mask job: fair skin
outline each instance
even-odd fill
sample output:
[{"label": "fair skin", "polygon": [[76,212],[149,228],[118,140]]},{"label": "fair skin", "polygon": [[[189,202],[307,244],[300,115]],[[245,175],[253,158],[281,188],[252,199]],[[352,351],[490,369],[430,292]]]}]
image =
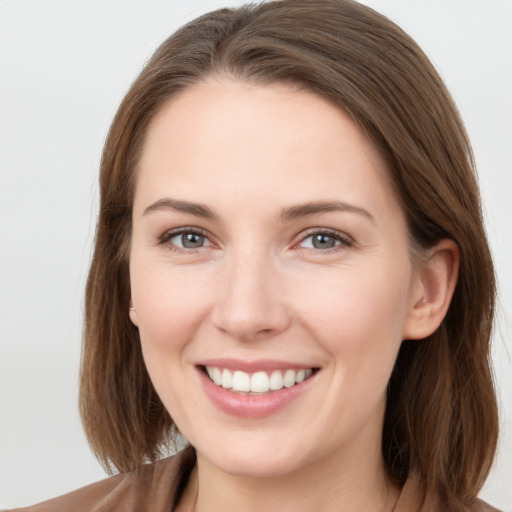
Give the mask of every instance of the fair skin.
[{"label": "fair skin", "polygon": [[[444,241],[426,255],[427,263],[412,264],[405,218],[390,187],[385,162],[357,125],[342,111],[315,94],[285,85],[256,86],[225,79],[210,79],[187,90],[166,104],[152,121],[139,165],[134,204],[130,270],[132,301],[131,319],[139,328],[145,362],[157,392],[182,433],[196,449],[198,461],[177,510],[312,511],[375,511],[391,511],[400,491],[388,480],[380,450],[387,383],[402,340],[424,338],[436,329],[446,312],[456,279],[457,251],[452,242]],[[213,383],[206,371],[251,378],[258,372],[267,386],[274,372],[284,377],[287,370],[306,379],[278,390],[243,391],[230,388],[230,382]]]}]

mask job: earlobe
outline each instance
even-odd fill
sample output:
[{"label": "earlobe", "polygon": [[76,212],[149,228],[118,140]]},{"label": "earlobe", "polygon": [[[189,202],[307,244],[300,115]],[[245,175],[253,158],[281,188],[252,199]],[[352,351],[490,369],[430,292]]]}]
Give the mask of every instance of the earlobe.
[{"label": "earlobe", "polygon": [[132,323],[137,327],[138,327],[137,314],[135,307],[133,305],[132,299],[130,299],[129,306],[129,316]]},{"label": "earlobe", "polygon": [[460,258],[458,246],[453,240],[444,239],[428,252],[428,257],[418,269],[411,295],[411,303],[404,327],[403,339],[422,339],[432,334],[439,326],[447,313],[457,282]]}]

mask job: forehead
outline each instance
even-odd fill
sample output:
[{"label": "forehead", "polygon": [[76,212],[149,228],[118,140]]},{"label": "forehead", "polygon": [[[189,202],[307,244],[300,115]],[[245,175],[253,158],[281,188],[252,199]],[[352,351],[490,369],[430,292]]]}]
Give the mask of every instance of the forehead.
[{"label": "forehead", "polygon": [[368,202],[390,194],[386,163],[373,144],[356,123],[341,109],[314,93],[284,84],[258,86],[236,81],[211,79],[186,90],[168,102],[152,120],[139,164],[135,207],[143,208],[143,203],[156,200],[167,190],[175,197],[194,195],[196,199],[204,201],[216,200],[227,192],[235,203],[239,197],[240,207],[247,196],[264,198],[267,203],[273,196],[283,201],[289,196],[298,202],[315,200],[340,199],[340,195],[349,195],[351,200]]}]

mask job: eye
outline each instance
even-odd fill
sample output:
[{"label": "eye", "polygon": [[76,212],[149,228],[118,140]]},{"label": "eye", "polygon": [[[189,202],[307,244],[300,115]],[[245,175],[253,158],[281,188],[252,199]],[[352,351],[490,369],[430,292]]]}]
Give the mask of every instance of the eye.
[{"label": "eye", "polygon": [[336,250],[337,247],[353,245],[353,241],[346,235],[337,231],[325,230],[316,230],[318,231],[311,232],[297,244],[299,247],[314,250]]},{"label": "eye", "polygon": [[184,251],[198,249],[205,247],[214,246],[205,234],[197,230],[189,229],[182,229],[166,233],[160,240],[160,244],[167,244],[171,250]]}]

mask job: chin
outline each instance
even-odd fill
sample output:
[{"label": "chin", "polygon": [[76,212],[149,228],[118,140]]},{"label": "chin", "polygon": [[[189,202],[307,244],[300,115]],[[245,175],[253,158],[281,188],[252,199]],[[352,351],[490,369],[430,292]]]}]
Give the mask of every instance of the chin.
[{"label": "chin", "polygon": [[280,457],[266,458],[262,456],[251,458],[244,454],[237,456],[234,454],[231,456],[222,455],[221,460],[216,461],[212,461],[221,470],[233,476],[244,478],[252,478],[261,479],[282,477],[295,471],[300,465],[297,461],[293,461],[286,457]]},{"label": "chin", "polygon": [[[207,445],[206,450],[201,450],[201,446],[196,447],[199,456],[227,474],[244,478],[270,478],[281,477],[296,471],[307,463],[304,459],[304,450],[299,446],[295,447],[287,446],[283,443],[278,443],[266,440],[251,439],[252,443],[248,439],[240,440],[232,439],[228,444],[224,445],[217,443]],[[211,450],[211,446],[225,446],[219,450]]]}]

